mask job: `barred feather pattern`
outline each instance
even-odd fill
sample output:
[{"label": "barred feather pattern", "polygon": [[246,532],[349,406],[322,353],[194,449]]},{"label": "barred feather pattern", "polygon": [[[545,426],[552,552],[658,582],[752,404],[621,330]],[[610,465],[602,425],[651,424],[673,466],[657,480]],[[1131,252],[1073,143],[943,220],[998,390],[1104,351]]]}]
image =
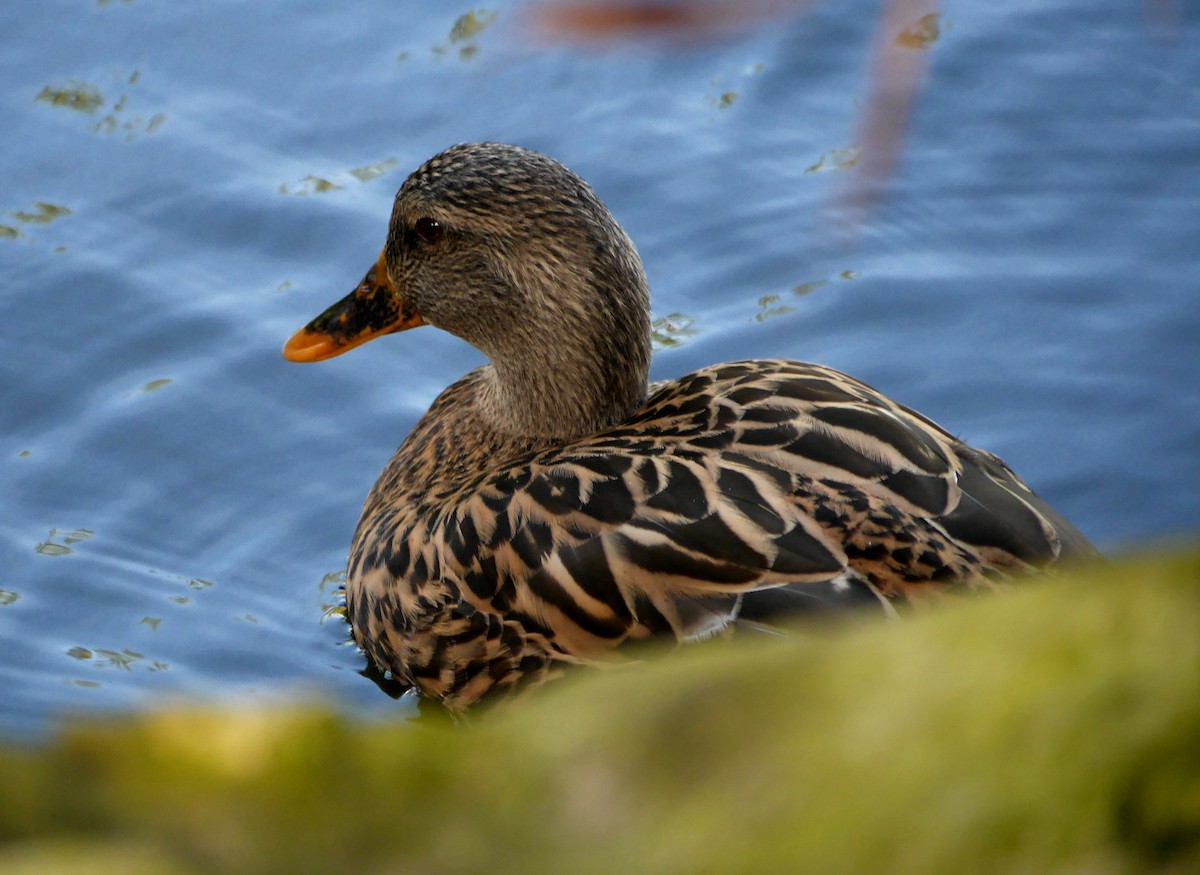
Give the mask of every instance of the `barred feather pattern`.
[{"label": "barred feather pattern", "polygon": [[472,372],[445,390],[402,445],[369,495],[352,545],[346,604],[354,638],[377,664],[452,709],[559,674],[569,664],[620,660],[620,644],[657,635],[689,641],[734,627],[768,628],[796,615],[864,607],[883,611],[955,590],[977,591],[1071,553],[1094,553],[1084,537],[1039,499],[1000,459],[962,443],[934,423],[861,382],[827,367],[786,360],[752,360],[712,366],[658,386],[640,408],[620,424],[565,443],[506,435],[477,411],[476,395],[489,378],[490,365]]}]

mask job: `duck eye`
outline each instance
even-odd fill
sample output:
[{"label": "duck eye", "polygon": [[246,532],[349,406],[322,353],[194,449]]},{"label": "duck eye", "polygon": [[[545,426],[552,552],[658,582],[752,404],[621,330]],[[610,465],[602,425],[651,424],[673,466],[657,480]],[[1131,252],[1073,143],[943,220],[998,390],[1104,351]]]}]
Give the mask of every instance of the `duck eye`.
[{"label": "duck eye", "polygon": [[415,222],[414,229],[417,235],[424,241],[428,243],[435,243],[442,239],[444,232],[443,226],[435,219],[428,217],[420,217]]}]

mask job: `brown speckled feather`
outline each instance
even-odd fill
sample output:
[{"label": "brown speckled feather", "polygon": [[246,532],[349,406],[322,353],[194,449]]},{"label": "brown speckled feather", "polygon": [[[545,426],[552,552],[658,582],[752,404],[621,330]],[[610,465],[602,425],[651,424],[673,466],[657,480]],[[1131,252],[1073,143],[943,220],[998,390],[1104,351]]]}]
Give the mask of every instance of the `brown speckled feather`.
[{"label": "brown speckled feather", "polygon": [[1047,564],[1060,554],[1060,537],[1032,493],[996,458],[967,447],[931,423],[854,379],[819,365],[762,359],[710,367],[664,385],[624,423],[562,446],[540,448],[490,435],[469,411],[479,371],[448,388],[397,453],[368,500],[354,541],[347,604],[356,636],[376,662],[392,667],[422,691],[464,706],[495,684],[506,686],[553,670],[553,663],[599,659],[626,640],[666,633],[685,641],[706,636],[739,619],[764,622],[808,611],[918,597],[927,589],[988,586],[993,579]]},{"label": "brown speckled feather", "polygon": [[[566,665],[618,659],[620,644],[655,635],[690,641],[736,626],[771,627],[795,615],[865,606],[894,614],[895,606],[953,590],[968,591],[1094,548],[995,457],[963,444],[935,424],[852,378],[826,367],[787,360],[754,360],[713,366],[649,388],[648,293],[634,247],[587,185],[555,161],[515,147],[476,143],[447,150],[413,174],[399,191],[385,252],[357,291],[299,332],[286,351],[299,361],[326,357],[382,333],[426,321],[464,336],[493,361],[446,388],[398,450],[367,499],[354,539],[347,582],[347,611],[355,639],[380,667],[452,708],[556,674]],[[397,315],[393,324],[377,314],[388,300]]]}]

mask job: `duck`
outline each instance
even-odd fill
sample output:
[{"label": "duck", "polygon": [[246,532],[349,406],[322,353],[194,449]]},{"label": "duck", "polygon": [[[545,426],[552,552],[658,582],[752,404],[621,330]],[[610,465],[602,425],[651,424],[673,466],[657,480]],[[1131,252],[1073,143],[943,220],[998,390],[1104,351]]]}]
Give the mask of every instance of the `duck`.
[{"label": "duck", "polygon": [[996,455],[969,446],[924,416],[832,367],[781,359],[752,359],[709,366],[675,379],[650,383],[651,313],[647,279],[635,244],[586,182],[550,156],[514,145],[470,142],[440,151],[408,176],[395,197],[385,244],[360,284],[287,340],[283,356],[293,362],[323,361],[381,336],[432,324],[480,349],[489,361],[446,387],[400,445],[366,498],[350,547],[344,603],[353,639],[376,667],[403,686],[456,712],[537,686],[578,666],[625,662],[638,641],[690,642],[746,630],[782,630],[805,619],[879,612],[893,617],[949,596],[990,591],[1070,557],[1099,555],[1084,535],[1036,494]]}]

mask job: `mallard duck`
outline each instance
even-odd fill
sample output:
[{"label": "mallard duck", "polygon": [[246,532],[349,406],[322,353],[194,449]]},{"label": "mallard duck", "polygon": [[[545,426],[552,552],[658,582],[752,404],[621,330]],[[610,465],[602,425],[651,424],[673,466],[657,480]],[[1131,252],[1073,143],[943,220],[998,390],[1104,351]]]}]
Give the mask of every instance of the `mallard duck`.
[{"label": "mallard duck", "polygon": [[310,363],[340,354],[378,336],[429,324],[453,333],[481,350],[490,361],[447,387],[404,440],[368,495],[352,543],[344,597],[354,639],[379,668],[453,709],[560,674],[567,665],[609,663],[624,643],[662,635],[685,643],[734,628],[775,628],[791,617],[872,606],[892,615],[898,606],[952,590],[979,590],[1068,556],[1095,554],[1085,537],[1029,489],[999,458],[962,442],[930,420],[836,369],[789,360],[751,360],[719,364],[652,386],[649,291],[635,245],[586,182],[546,155],[509,144],[455,145],[425,162],[398,189],[383,252],[355,289],[296,333],[283,348],[286,359]]}]

